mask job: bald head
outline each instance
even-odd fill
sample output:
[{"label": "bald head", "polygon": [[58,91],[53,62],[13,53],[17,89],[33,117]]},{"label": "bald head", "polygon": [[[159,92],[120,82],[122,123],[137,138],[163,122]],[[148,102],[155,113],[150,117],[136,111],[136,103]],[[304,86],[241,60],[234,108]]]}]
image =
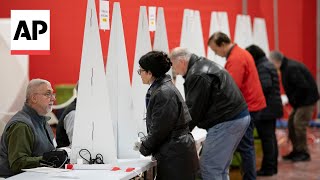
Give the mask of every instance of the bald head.
[{"label": "bald head", "polygon": [[279,51],[271,51],[269,55],[269,58],[273,64],[274,64],[277,69],[280,69],[282,62],[283,58],[284,58],[283,54]]},{"label": "bald head", "polygon": [[282,62],[283,56],[283,54],[279,51],[271,51],[269,57],[271,59],[275,61]]},{"label": "bald head", "polygon": [[172,67],[177,74],[182,76],[186,74],[188,66],[189,61],[191,56],[191,54],[188,50],[187,48],[177,47],[171,51],[171,52],[169,56],[172,62]]},{"label": "bald head", "polygon": [[173,49],[170,54],[170,59],[172,60],[176,60],[182,58],[188,61],[189,61],[190,57],[191,57],[191,53],[189,52],[187,48],[179,47],[177,47]]}]

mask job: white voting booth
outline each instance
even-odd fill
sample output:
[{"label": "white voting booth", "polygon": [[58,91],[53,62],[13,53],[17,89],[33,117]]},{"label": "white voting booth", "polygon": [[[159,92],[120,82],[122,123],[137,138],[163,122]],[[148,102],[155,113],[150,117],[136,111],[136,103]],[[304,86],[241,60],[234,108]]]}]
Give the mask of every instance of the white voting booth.
[{"label": "white voting booth", "polygon": [[253,40],[251,24],[251,20],[249,15],[237,15],[236,19],[236,23],[235,32],[234,42],[238,44],[238,46],[244,49],[250,45],[253,44]]},{"label": "white voting booth", "polygon": [[115,140],[117,149],[117,157],[121,159],[126,158],[139,158],[141,153],[134,151],[132,147],[135,141],[137,141],[138,128],[137,123],[133,118],[134,113],[131,89],[129,72],[128,65],[125,42],[121,13],[120,4],[118,3],[114,3],[113,10],[111,30],[110,34],[109,47],[106,68],[106,76],[107,84],[109,95],[111,107],[111,116],[113,124],[113,128],[115,136]]},{"label": "white voting booth", "polygon": [[268,58],[268,56],[270,51],[269,49],[269,45],[267,32],[265,19],[261,18],[254,18],[253,27],[253,43],[261,48],[265,53]]},{"label": "white voting booth", "polygon": [[[209,37],[216,32],[220,31],[224,33],[230,37],[230,34],[229,25],[227,12],[215,12],[215,11],[211,13],[211,19],[210,24]],[[211,50],[209,46],[208,47],[207,54],[207,58],[217,63],[223,67],[225,66],[226,61],[225,57],[222,57],[215,54],[214,51]]]},{"label": "white voting booth", "polygon": [[136,47],[135,51],[134,64],[132,76],[132,91],[133,95],[134,115],[134,120],[138,125],[138,131],[143,133],[139,133],[140,136],[144,137],[141,134],[147,135],[145,116],[146,118],[146,111],[145,96],[149,87],[148,85],[143,84],[140,75],[138,75],[137,71],[140,67],[139,66],[139,60],[143,55],[152,50],[150,36],[148,28],[148,20],[147,16],[146,7],[145,6],[141,6],[139,15],[138,28],[136,42]]},{"label": "white voting booth", "polygon": [[0,52],[1,56],[0,77],[0,84],[5,86],[0,89],[0,97],[1,101],[0,106],[0,137],[7,121],[13,116],[15,112],[19,111],[23,105],[25,101],[26,93],[26,88],[29,81],[29,55],[11,55],[10,48],[10,19],[0,19]]},{"label": "white voting booth", "polygon": [[[164,13],[164,9],[161,7],[159,7],[158,10],[156,22],[156,27],[157,27],[155,32],[153,50],[155,50],[162,51],[168,54],[169,53],[168,40],[166,26]],[[167,73],[168,74],[172,77],[173,77],[172,71],[172,67]]]},{"label": "white voting booth", "polygon": [[110,102],[105,75],[102,51],[97,18],[95,2],[94,0],[88,0],[86,15],[84,35],[81,61],[77,103],[72,144],[72,150],[70,159],[71,163],[76,163],[78,159],[82,159],[79,154],[81,149],[86,149],[90,151],[93,158],[99,153],[102,155],[105,163],[116,163],[116,152],[112,122],[111,117]]},{"label": "white voting booth", "polygon": [[[190,52],[195,54],[199,56],[205,56],[204,43],[202,29],[201,21],[200,12],[195,10],[185,9],[184,12],[183,17],[181,34],[180,43],[180,47],[187,48]],[[176,86],[180,92],[183,97],[184,98],[185,98],[185,94],[183,84],[184,84],[184,80],[180,74],[176,78]]]}]

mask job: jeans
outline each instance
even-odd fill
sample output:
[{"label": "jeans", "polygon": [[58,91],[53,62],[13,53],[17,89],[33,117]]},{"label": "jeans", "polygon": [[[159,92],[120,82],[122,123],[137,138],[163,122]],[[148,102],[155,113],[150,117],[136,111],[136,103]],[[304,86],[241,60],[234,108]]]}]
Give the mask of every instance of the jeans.
[{"label": "jeans", "polygon": [[220,123],[214,126],[207,130],[207,136],[203,146],[202,153],[200,159],[200,167],[203,180],[229,180],[229,167],[234,153],[242,137],[245,133],[250,123],[250,116],[248,115],[241,118],[226,122]]},{"label": "jeans", "polygon": [[256,178],[256,164],[255,157],[254,140],[253,135],[254,125],[253,123],[256,113],[252,112],[250,112],[251,119],[250,124],[240,142],[237,148],[237,150],[240,154],[242,161],[241,160],[241,165],[243,180],[255,180]]}]

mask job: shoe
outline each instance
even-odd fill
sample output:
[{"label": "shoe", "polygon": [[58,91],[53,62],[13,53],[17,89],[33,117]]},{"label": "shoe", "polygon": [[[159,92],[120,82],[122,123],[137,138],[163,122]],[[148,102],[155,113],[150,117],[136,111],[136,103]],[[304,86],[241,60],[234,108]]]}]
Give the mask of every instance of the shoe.
[{"label": "shoe", "polygon": [[303,152],[299,152],[301,153],[297,153],[293,158],[292,156],[292,161],[295,162],[306,161],[310,161],[311,160],[310,157],[309,153]]},{"label": "shoe", "polygon": [[283,160],[292,160],[292,159],[297,153],[294,151],[293,151],[288,154],[282,157]]},{"label": "shoe", "polygon": [[271,176],[275,174],[277,174],[272,170],[263,170],[261,169],[256,172],[257,176]]}]

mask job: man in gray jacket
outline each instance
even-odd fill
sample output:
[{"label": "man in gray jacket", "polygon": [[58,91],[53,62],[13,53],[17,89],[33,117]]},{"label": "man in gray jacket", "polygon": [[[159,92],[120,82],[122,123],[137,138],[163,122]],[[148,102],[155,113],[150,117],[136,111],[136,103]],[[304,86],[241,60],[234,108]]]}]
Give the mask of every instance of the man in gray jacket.
[{"label": "man in gray jacket", "polygon": [[48,152],[55,149],[56,144],[52,130],[47,122],[50,118],[44,115],[51,112],[53,103],[55,100],[55,95],[51,86],[50,82],[42,79],[34,79],[29,82],[26,93],[26,101],[21,111],[17,112],[10,120],[5,127],[0,143],[0,177],[8,177],[21,172],[22,169],[40,167],[40,161],[42,158],[43,153]]}]

